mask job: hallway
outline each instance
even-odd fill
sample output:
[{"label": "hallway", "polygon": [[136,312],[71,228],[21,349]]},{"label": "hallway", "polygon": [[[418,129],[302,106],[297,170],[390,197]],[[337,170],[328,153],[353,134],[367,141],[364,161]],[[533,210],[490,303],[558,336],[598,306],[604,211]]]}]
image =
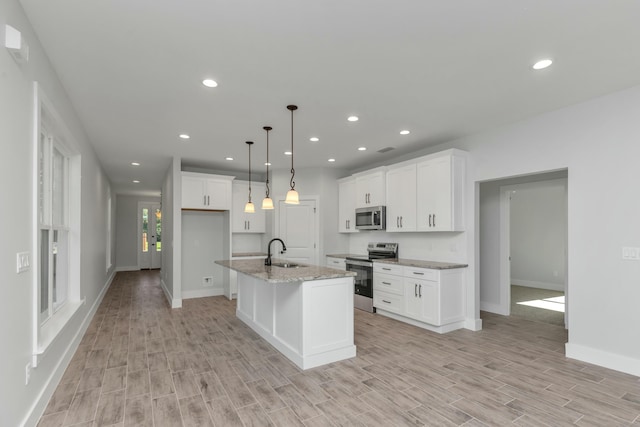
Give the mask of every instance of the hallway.
[{"label": "hallway", "polygon": [[183,309],[170,310],[160,286],[158,271],[118,272],[39,424],[45,426],[271,426],[482,425],[627,425],[640,422],[640,383],[637,377],[564,358],[565,331],[562,327],[483,313],[484,329],[478,332],[460,330],[442,336],[377,315],[355,310],[357,358],[305,371],[299,370],[235,317],[235,302],[219,297],[185,300]]}]

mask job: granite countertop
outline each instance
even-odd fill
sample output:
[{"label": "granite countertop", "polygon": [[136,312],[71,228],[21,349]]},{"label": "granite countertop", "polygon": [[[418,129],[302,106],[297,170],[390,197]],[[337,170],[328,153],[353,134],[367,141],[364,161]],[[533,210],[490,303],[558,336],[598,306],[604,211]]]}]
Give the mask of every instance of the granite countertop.
[{"label": "granite countertop", "polygon": [[218,264],[231,269],[251,276],[270,283],[287,283],[348,277],[352,277],[357,274],[354,272],[339,270],[327,267],[300,263],[280,259],[272,258],[272,264],[276,263],[289,262],[299,264],[301,267],[293,268],[285,268],[274,266],[264,266],[264,259],[224,260],[214,261]]},{"label": "granite countertop", "polygon": [[382,259],[378,260],[375,260],[375,262],[405,266],[421,268],[436,269],[440,270],[449,269],[464,268],[468,267],[468,264],[448,263],[444,262],[426,261],[422,260],[400,259]]},{"label": "granite countertop", "polygon": [[235,252],[237,253],[232,253],[232,258],[252,257],[256,257],[260,256],[265,257],[267,256],[267,253],[263,252]]},{"label": "granite countertop", "polygon": [[355,254],[343,253],[339,253],[337,254],[326,254],[327,257],[338,258],[358,257],[366,257],[369,255]]}]

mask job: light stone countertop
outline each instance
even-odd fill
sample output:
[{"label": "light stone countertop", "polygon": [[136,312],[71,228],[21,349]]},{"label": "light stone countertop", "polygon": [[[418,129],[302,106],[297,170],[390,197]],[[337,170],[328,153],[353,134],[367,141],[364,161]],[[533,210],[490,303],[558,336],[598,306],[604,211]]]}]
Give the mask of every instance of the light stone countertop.
[{"label": "light stone countertop", "polygon": [[440,270],[449,269],[465,268],[468,267],[468,264],[449,263],[444,262],[428,261],[421,260],[403,259],[380,259],[373,262],[397,265]]},{"label": "light stone countertop", "polygon": [[266,257],[268,253],[262,252],[234,252],[236,253],[232,253],[232,258],[250,257],[254,257],[261,256]]},{"label": "light stone countertop", "polygon": [[327,257],[338,258],[358,257],[367,257],[368,255],[359,254],[339,253],[337,254],[326,254]]},{"label": "light stone countertop", "polygon": [[289,262],[299,264],[301,267],[293,268],[285,268],[274,266],[264,266],[264,259],[253,259],[223,260],[215,261],[215,263],[220,265],[270,283],[287,283],[357,276],[355,272],[339,270],[327,267],[300,263],[280,259],[272,258],[272,264],[276,263]]}]

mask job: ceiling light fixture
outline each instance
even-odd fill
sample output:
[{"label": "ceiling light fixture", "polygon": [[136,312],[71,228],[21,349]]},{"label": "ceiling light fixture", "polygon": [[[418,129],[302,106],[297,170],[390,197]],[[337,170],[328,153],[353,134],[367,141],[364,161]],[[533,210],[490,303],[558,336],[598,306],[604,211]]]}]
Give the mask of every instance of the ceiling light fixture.
[{"label": "ceiling light fixture", "polygon": [[140,183],[140,181],[138,180],[134,180],[131,182],[138,184],[136,183]]},{"label": "ceiling light fixture", "polygon": [[213,88],[218,86],[218,83],[215,81],[211,79],[206,79],[202,81],[202,84],[207,87]]},{"label": "ceiling light fixture", "polygon": [[535,63],[532,67],[535,70],[540,70],[548,67],[554,62],[550,59],[544,59]]},{"label": "ceiling light fixture", "polygon": [[310,140],[312,142],[318,142],[319,140],[319,138],[317,137],[311,137]]},{"label": "ceiling light fixture", "polygon": [[400,131],[401,136],[402,135],[406,135],[410,134],[410,131],[408,130],[404,130]]},{"label": "ceiling light fixture", "polygon": [[246,213],[255,213],[255,208],[253,202],[252,204],[251,195],[251,147],[254,143],[251,141],[246,141],[247,146],[248,144],[249,160],[249,178],[248,197],[248,201],[245,206],[244,211]]},{"label": "ceiling light fixture", "polygon": [[365,147],[360,147],[359,146],[358,151],[365,151],[368,149]]},{"label": "ceiling light fixture", "polygon": [[355,122],[359,120],[359,117],[355,116],[349,116],[347,120],[351,122]]},{"label": "ceiling light fixture", "polygon": [[190,139],[190,136],[187,134],[181,134],[180,133],[179,138],[186,140]]},{"label": "ceiling light fixture", "polygon": [[286,204],[299,204],[299,195],[295,188],[295,183],[294,179],[295,173],[294,165],[293,148],[294,139],[293,128],[293,112],[299,108],[295,105],[288,105],[287,108],[291,113],[291,170],[290,189],[287,193],[285,201]]},{"label": "ceiling light fixture", "polygon": [[229,161],[233,161],[235,159],[232,157],[226,157],[225,160]]},{"label": "ceiling light fixture", "polygon": [[134,166],[140,166],[140,163],[138,162],[131,162],[131,165]]},{"label": "ceiling light fixture", "polygon": [[269,178],[269,168],[270,164],[269,159],[269,132],[273,128],[269,126],[264,126],[263,128],[266,132],[267,137],[266,139],[267,143],[266,154],[267,160],[265,164],[266,166],[266,182],[265,180],[266,188],[266,194],[264,199],[263,199],[261,208],[264,210],[273,210],[274,208],[273,201],[270,197]]},{"label": "ceiling light fixture", "polygon": [[333,158],[330,158],[329,157],[328,162],[334,162],[337,161]]},{"label": "ceiling light fixture", "polygon": [[285,150],[284,155],[291,156],[292,154],[292,152],[290,151],[286,151]]}]

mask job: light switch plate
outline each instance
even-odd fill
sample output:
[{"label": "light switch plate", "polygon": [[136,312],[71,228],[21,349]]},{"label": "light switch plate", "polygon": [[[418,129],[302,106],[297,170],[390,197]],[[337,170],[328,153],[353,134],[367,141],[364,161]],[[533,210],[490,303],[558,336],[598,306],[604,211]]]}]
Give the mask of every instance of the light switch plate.
[{"label": "light switch plate", "polygon": [[21,252],[16,254],[17,256],[17,273],[27,272],[30,268],[30,253],[28,252]]},{"label": "light switch plate", "polygon": [[622,259],[625,260],[640,260],[640,248],[636,247],[623,247],[622,250]]}]

